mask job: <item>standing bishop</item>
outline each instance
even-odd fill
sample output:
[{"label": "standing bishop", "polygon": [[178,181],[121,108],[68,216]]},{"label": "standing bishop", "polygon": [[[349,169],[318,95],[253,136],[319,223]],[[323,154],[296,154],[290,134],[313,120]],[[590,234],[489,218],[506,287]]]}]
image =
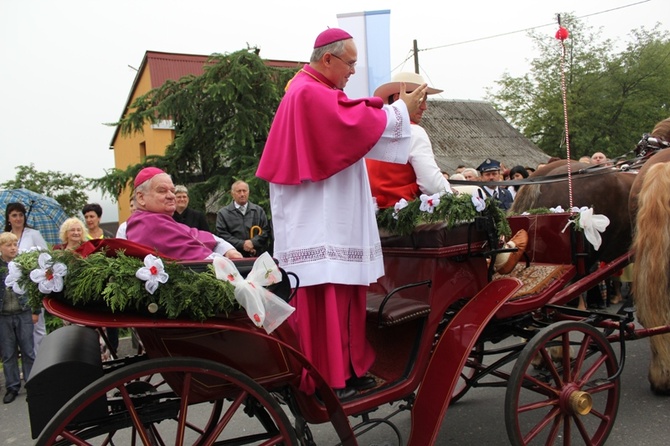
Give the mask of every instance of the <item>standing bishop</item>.
[{"label": "standing bishop", "polygon": [[[269,182],[272,214],[275,233],[275,255],[282,267],[297,274],[300,279],[300,288],[292,302],[296,309],[290,320],[297,334],[303,352],[342,399],[354,396],[356,391],[375,386],[374,379],[365,375],[374,362],[374,353],[365,336],[366,288],[384,274],[380,240],[375,215],[375,205],[371,194],[364,157],[399,163],[407,163],[411,139],[410,114],[417,110],[426,93],[426,85],[421,85],[408,95],[403,84],[399,101],[385,106],[380,98],[349,99],[343,90],[349,78],[356,72],[357,49],[351,35],[342,29],[330,28],[318,35],[310,60],[289,83],[275,116],[256,175]],[[314,383],[305,373],[300,388],[307,393],[314,392]]]}]

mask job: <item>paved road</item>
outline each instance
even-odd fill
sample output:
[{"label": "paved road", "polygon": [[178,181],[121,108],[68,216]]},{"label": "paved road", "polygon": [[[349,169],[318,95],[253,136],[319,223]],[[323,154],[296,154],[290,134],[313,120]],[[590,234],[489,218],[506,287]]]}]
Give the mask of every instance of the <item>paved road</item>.
[{"label": "paved road", "polygon": [[[607,442],[607,446],[659,446],[668,444],[667,432],[670,425],[670,398],[656,397],[650,393],[646,377],[649,358],[649,348],[648,339],[627,342],[626,366],[622,378],[622,391],[619,411],[614,429]],[[504,421],[504,389],[473,389],[460,401],[449,408],[439,436],[438,444],[465,445],[481,444],[492,445],[508,445]],[[34,444],[30,434],[29,418],[24,389],[14,403],[6,405],[0,404],[0,445],[25,446]],[[390,429],[381,427],[359,440],[361,445],[389,446],[398,444]],[[329,425],[311,427],[319,445],[333,445],[338,443]],[[403,413],[393,419],[407,441],[410,421],[409,414]],[[393,409],[387,405],[381,408],[375,415],[381,416]]]}]

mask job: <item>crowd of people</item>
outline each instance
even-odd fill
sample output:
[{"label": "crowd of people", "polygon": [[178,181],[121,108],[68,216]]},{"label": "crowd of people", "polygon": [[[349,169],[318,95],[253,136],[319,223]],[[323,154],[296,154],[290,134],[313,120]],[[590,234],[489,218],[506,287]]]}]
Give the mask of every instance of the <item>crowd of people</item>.
[{"label": "crowd of people", "polygon": [[[420,124],[428,105],[427,96],[443,91],[429,86],[419,74],[403,72],[377,88],[372,98],[350,99],[343,90],[351,75],[355,74],[358,52],[352,36],[342,29],[330,28],[317,36],[309,63],[299,70],[289,85],[276,113],[256,175],[269,183],[272,226],[264,208],[250,201],[249,183],[239,179],[230,186],[231,201],[217,212],[213,232],[204,212],[189,207],[188,187],[175,185],[169,173],[155,167],[144,167],[134,178],[130,217],[120,225],[115,236],[146,245],[168,257],[181,260],[207,260],[219,255],[234,259],[257,256],[270,251],[282,266],[300,276],[301,286],[291,304],[297,309],[287,322],[292,325],[303,353],[318,369],[339,398],[345,399],[376,384],[367,373],[376,357],[365,336],[366,288],[384,274],[380,239],[375,216],[376,210],[391,207],[401,199],[411,200],[422,194],[452,194],[466,190],[450,184],[449,178],[483,183],[467,192],[493,198],[504,211],[510,208],[520,186],[493,183],[525,179],[536,169],[519,165],[508,169],[499,161],[489,157],[476,166],[460,166],[451,177],[438,168],[429,137]],[[43,313],[27,308],[25,297],[5,287],[0,295],[0,332],[6,387],[4,403],[12,403],[21,387],[17,356],[21,353],[24,380],[28,378],[45,330]],[[25,225],[26,209],[20,202],[7,205],[5,232],[0,235],[1,266],[6,266],[18,253],[33,248],[48,249],[40,232]],[[76,250],[88,240],[114,237],[101,228],[102,206],[91,202],[82,209],[83,219],[74,216],[63,223],[60,233],[61,243],[53,249]],[[310,394],[316,389],[308,374],[303,375],[301,389]],[[595,164],[607,164],[607,158],[599,152],[583,161]],[[109,343],[117,349],[118,337],[114,330],[108,330]]]}]

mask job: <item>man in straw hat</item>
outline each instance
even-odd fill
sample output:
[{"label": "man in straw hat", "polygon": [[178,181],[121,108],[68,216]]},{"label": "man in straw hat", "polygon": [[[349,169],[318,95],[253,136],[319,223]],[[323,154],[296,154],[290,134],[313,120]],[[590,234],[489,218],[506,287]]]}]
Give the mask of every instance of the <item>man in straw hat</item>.
[{"label": "man in straw hat", "polygon": [[[412,138],[408,162],[404,164],[394,164],[378,160],[367,159],[366,163],[372,192],[380,209],[392,207],[401,199],[411,200],[422,194],[431,195],[451,190],[449,183],[437,165],[430,140],[425,130],[419,126],[423,113],[428,107],[427,100],[423,100],[418,108],[414,113],[410,114]],[[375,90],[374,95],[381,98],[387,104],[393,104],[398,100],[402,84],[406,85],[407,91],[412,91],[419,86],[425,84],[424,80],[421,75],[410,72],[400,72],[393,76],[391,81],[380,86]],[[443,91],[427,86],[426,94],[435,94]]]},{"label": "man in straw hat", "polygon": [[[364,157],[377,157],[386,161],[406,163],[411,141],[410,115],[418,109],[426,94],[426,85],[421,85],[409,94],[401,86],[400,101],[386,106],[380,98],[350,99],[342,90],[356,70],[357,49],[351,35],[342,29],[330,28],[318,35],[310,60],[289,83],[274,119],[259,165],[257,176],[269,182],[275,241],[274,254],[282,267],[300,276],[300,287],[292,303],[297,309],[288,322],[293,323],[303,351],[340,398],[352,397],[359,390],[376,385],[374,379],[365,376],[374,361],[374,352],[365,337],[366,288],[384,274],[380,241]],[[314,393],[314,381],[304,372],[300,388],[307,393]]]}]

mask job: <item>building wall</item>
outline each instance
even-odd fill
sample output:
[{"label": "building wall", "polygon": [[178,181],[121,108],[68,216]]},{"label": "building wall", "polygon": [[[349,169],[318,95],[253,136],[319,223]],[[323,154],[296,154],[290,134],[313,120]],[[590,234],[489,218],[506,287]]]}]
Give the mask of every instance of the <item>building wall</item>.
[{"label": "building wall", "polygon": [[[114,150],[115,166],[120,169],[124,169],[128,166],[140,163],[146,155],[164,155],[167,146],[174,140],[174,131],[169,129],[153,129],[150,124],[145,124],[143,132],[130,135],[123,135],[119,132],[114,141]],[[150,67],[148,64],[141,74],[131,98],[129,102],[131,104],[139,97],[145,94],[152,89],[151,84]],[[129,217],[130,213],[129,208],[130,190],[127,189],[118,197],[119,222],[125,221]]]}]

